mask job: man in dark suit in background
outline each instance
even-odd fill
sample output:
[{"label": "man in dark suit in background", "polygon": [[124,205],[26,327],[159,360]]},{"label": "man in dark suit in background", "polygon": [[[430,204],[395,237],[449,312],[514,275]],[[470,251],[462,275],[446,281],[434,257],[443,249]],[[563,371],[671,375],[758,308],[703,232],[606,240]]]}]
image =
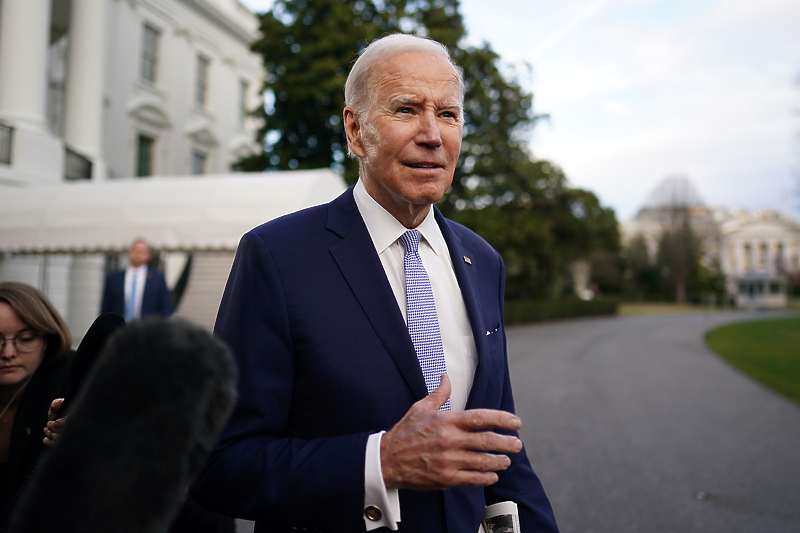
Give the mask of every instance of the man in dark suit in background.
[{"label": "man in dark suit in background", "polygon": [[316,531],[353,532],[377,529],[477,533],[486,505],[503,501],[517,502],[523,532],[557,532],[553,511],[519,441],[507,360],[503,318],[504,269],[500,256],[475,233],[445,218],[433,206],[450,186],[461,147],[464,85],[461,72],[440,43],[407,35],[393,35],[373,42],[360,56],[347,79],[344,124],[350,151],[359,159],[360,181],[332,202],[286,216],[256,228],[242,237],[221,304],[214,333],[230,345],[239,365],[239,401],[234,413],[194,490],[196,500],[214,511],[256,521],[255,532]]},{"label": "man in dark suit in background", "polygon": [[111,312],[121,315],[128,321],[149,316],[158,316],[169,317],[173,311],[172,299],[163,274],[147,267],[152,255],[150,248],[145,241],[138,239],[132,243],[128,252],[129,264],[126,269],[109,273],[106,279],[101,307],[101,314]]}]

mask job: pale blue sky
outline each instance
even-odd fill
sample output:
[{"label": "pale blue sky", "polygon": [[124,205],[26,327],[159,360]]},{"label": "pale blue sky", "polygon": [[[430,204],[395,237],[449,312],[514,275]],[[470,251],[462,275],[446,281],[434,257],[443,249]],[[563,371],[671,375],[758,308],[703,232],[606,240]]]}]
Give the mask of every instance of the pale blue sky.
[{"label": "pale blue sky", "polygon": [[[506,63],[515,67],[524,86],[534,93],[535,112],[550,114],[550,120],[539,125],[531,137],[531,148],[536,157],[547,158],[561,166],[573,185],[595,191],[603,204],[614,208],[620,221],[633,216],[652,190],[665,176],[687,175],[708,204],[722,207],[754,209],[773,208],[800,216],[800,85],[794,85],[800,76],[800,2],[793,0],[476,0],[460,0],[470,42],[489,41]],[[240,0],[254,10],[268,9],[272,0]]]}]

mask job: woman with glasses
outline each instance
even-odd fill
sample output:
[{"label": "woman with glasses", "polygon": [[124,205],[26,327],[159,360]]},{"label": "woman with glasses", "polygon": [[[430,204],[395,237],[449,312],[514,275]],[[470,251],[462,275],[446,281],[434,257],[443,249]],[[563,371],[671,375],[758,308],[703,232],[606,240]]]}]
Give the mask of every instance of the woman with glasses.
[{"label": "woman with glasses", "polygon": [[71,339],[66,324],[48,299],[37,289],[18,282],[0,282],[0,530],[4,526],[10,509],[44,449],[42,430],[48,420],[48,410],[53,399],[63,397],[69,371]]}]

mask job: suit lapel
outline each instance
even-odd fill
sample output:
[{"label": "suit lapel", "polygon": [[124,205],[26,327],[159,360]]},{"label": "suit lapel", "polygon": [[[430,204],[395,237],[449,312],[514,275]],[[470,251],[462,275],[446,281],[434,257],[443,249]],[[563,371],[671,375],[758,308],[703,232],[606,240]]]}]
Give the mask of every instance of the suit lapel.
[{"label": "suit lapel", "polygon": [[329,204],[328,219],[328,229],[340,236],[342,240],[330,248],[330,252],[377,334],[402,375],[416,397],[420,399],[428,395],[422,372],[402,314],[396,304],[387,306],[387,302],[396,302],[394,295],[366,227],[357,209],[351,188]]},{"label": "suit lapel", "polygon": [[150,310],[149,305],[151,301],[151,295],[154,289],[153,284],[151,281],[154,275],[152,270],[148,266],[145,276],[145,281],[142,296],[141,312],[143,316],[146,314],[150,314]]},{"label": "suit lapel", "polygon": [[476,295],[477,279],[477,270],[481,266],[466,262],[466,258],[476,257],[462,243],[458,237],[452,230],[448,222],[435,207],[435,217],[448,247],[455,272],[467,312],[476,346],[478,361],[473,382],[467,402],[466,409],[482,407],[488,381],[488,375],[486,371],[488,354],[488,348],[485,335],[486,329],[478,300]]}]

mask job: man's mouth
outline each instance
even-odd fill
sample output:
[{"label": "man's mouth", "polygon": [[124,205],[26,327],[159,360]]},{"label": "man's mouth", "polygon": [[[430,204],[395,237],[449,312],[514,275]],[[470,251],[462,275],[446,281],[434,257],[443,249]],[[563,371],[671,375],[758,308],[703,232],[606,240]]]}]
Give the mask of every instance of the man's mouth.
[{"label": "man's mouth", "polygon": [[407,165],[413,168],[419,168],[426,169],[439,168],[442,166],[441,165],[430,163],[417,163]]}]

